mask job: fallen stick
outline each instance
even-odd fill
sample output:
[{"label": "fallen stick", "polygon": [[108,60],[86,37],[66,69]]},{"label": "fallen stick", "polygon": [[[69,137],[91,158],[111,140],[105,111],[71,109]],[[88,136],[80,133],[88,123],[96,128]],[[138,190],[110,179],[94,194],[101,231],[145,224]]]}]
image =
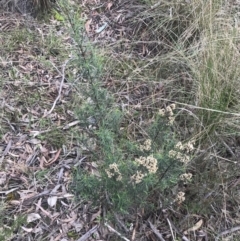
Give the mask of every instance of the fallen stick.
[{"label": "fallen stick", "polygon": [[217,240],[222,236],[226,235],[230,233],[236,232],[236,231],[240,230],[240,226],[236,226],[236,227],[231,228],[218,234],[215,240]]},{"label": "fallen stick", "polygon": [[165,240],[162,236],[162,235],[150,221],[148,221],[149,224],[151,228],[154,233],[161,241],[165,241]]},{"label": "fallen stick", "polygon": [[88,239],[95,231],[96,233],[97,228],[98,230],[98,225],[96,225],[86,233],[79,239],[76,241],[84,241]]},{"label": "fallen stick", "polygon": [[111,227],[108,223],[105,223],[105,227],[106,225],[110,231],[113,232],[126,241],[130,241],[130,240],[126,238],[117,231]]},{"label": "fallen stick", "polygon": [[67,63],[71,60],[67,60],[67,62],[66,60],[62,67],[62,71],[61,76],[62,74],[62,79],[60,85],[57,98],[55,100],[53,104],[51,109],[46,113],[44,114],[44,118],[45,117],[51,114],[55,107],[57,103],[61,96],[62,89],[65,78],[65,69],[67,65]]}]

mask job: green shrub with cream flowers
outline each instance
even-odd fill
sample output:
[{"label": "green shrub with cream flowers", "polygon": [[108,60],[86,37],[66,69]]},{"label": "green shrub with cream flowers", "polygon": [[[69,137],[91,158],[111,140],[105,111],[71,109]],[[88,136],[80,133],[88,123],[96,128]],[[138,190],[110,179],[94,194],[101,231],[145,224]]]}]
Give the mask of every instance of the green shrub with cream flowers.
[{"label": "green shrub with cream flowers", "polygon": [[[122,106],[112,93],[103,86],[101,81],[105,60],[101,53],[88,44],[84,34],[84,26],[73,19],[69,15],[69,19],[72,29],[72,35],[80,52],[74,52],[72,58],[72,64],[79,74],[78,82],[74,77],[73,81],[80,94],[76,110],[76,115],[80,124],[80,131],[78,134],[74,133],[78,140],[82,153],[83,160],[81,164],[75,167],[72,188],[75,192],[76,196],[87,201],[91,200],[97,205],[105,206],[105,210],[127,213],[131,210],[135,210],[141,208],[149,209],[153,208],[160,196],[165,197],[162,201],[168,204],[173,201],[173,198],[163,194],[166,190],[175,186],[185,172],[186,167],[190,159],[190,153],[179,145],[174,126],[177,110],[174,103],[167,105],[165,108],[150,112],[146,114],[145,110]],[[142,128],[136,128],[137,132],[131,130],[132,126],[137,126],[139,120],[144,117]]]},{"label": "green shrub with cream flowers", "polygon": [[[159,198],[155,195],[163,194],[166,189],[174,186],[180,180],[191,180],[191,174],[185,173],[185,169],[191,157],[191,153],[194,148],[192,143],[183,144],[177,141],[174,132],[174,119],[175,105],[172,104],[161,110],[153,116],[154,120],[145,130],[145,136],[142,136],[141,141],[134,139],[134,135],[128,132],[127,117],[127,113],[118,106],[109,92],[98,85],[91,83],[85,90],[86,100],[77,111],[77,114],[82,127],[82,133],[79,138],[79,142],[84,144],[84,152],[87,152],[88,160],[80,167],[75,170],[74,188],[79,197],[88,200],[92,200],[99,205],[106,205],[110,210],[125,212],[142,207],[150,209],[155,205],[151,198]],[[174,200],[163,200],[168,203]]]}]

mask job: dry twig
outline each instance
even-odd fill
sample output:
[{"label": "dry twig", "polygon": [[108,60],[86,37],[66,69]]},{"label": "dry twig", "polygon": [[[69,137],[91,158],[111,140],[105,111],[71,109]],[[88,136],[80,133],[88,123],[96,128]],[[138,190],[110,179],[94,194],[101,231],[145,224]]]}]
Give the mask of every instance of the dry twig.
[{"label": "dry twig", "polygon": [[86,233],[79,239],[76,241],[83,241],[88,240],[89,237],[95,232],[96,232],[97,228],[98,230],[98,225],[96,225]]},{"label": "dry twig", "polygon": [[138,217],[137,215],[135,226],[133,230],[131,240],[134,241],[135,240],[136,230],[138,226]]},{"label": "dry twig", "polygon": [[124,240],[127,241],[131,241],[125,237],[119,233],[119,232],[114,229],[107,223],[105,223],[105,227],[106,225],[110,231],[115,233],[116,234]]},{"label": "dry twig", "polygon": [[114,213],[114,216],[119,225],[123,228],[126,233],[130,231],[128,229],[125,225],[120,219],[116,213]]},{"label": "dry twig", "polygon": [[222,232],[218,234],[215,240],[217,240],[215,241],[219,240],[220,237],[226,235],[230,233],[231,234],[234,232],[238,231],[239,229],[240,231],[240,226],[235,226],[237,227],[234,227],[225,231]]},{"label": "dry twig", "polygon": [[150,221],[148,221],[149,224],[151,228],[154,233],[161,241],[165,241],[165,240],[162,236],[162,235]]},{"label": "dry twig", "polygon": [[175,238],[173,232],[172,226],[170,221],[167,217],[167,221],[170,228],[171,233],[173,240],[174,241],[175,241]]},{"label": "dry twig", "polygon": [[175,226],[167,217],[167,221],[170,227],[172,235],[173,235],[173,229],[174,229],[176,233],[180,236],[182,236],[182,240],[185,241],[189,241],[189,239],[184,235],[182,235],[182,234]]},{"label": "dry twig", "polygon": [[61,76],[62,74],[62,79],[60,85],[58,95],[53,104],[51,109],[45,114],[44,113],[44,117],[49,116],[47,115],[51,114],[55,107],[57,103],[61,96],[62,89],[65,78],[65,71],[67,64],[70,60],[69,58],[67,61],[66,60],[62,67],[62,71]]}]

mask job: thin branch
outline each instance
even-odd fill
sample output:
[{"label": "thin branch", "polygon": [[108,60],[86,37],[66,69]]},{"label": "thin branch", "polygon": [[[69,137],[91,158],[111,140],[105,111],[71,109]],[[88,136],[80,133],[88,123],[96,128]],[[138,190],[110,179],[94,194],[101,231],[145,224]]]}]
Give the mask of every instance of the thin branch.
[{"label": "thin branch", "polygon": [[232,233],[237,231],[240,230],[240,226],[235,226],[237,227],[234,227],[225,231],[222,232],[218,234],[215,240],[217,240],[222,236],[229,234],[229,233],[232,234]]},{"label": "thin branch", "polygon": [[219,110],[215,109],[201,107],[189,104],[183,103],[184,102],[173,101],[169,99],[165,98],[159,98],[159,100],[170,101],[168,102],[174,103],[178,105],[184,106],[194,109],[205,110],[210,112],[214,112],[222,114],[230,115],[238,117],[240,117],[240,114],[239,113],[229,112]]},{"label": "thin branch", "polygon": [[215,131],[216,136],[220,139],[223,144],[231,154],[232,156],[236,158],[236,156],[232,150],[230,146],[229,148],[229,144],[228,146],[227,144],[219,134]]},{"label": "thin branch", "polygon": [[162,235],[150,221],[148,221],[149,224],[151,228],[154,233],[161,241],[165,241],[165,240],[162,236]]},{"label": "thin branch", "polygon": [[220,156],[214,154],[210,154],[210,156],[212,156],[216,158],[218,158],[225,161],[235,164],[237,164],[237,161],[233,161],[226,158],[224,158]]},{"label": "thin branch", "polygon": [[172,227],[171,223],[167,217],[166,219],[170,228],[171,233],[173,240],[174,241],[175,241],[175,237],[174,236]]},{"label": "thin branch", "polygon": [[114,216],[119,225],[123,228],[125,232],[128,232],[129,231],[127,227],[125,225],[120,219],[116,213],[114,213]]},{"label": "thin branch", "polygon": [[98,227],[98,225],[96,225],[86,233],[79,239],[76,241],[83,241],[88,240],[88,239],[93,233],[97,231]]},{"label": "thin branch", "polygon": [[134,241],[135,239],[136,234],[136,230],[138,226],[138,219],[139,219],[137,214],[137,218],[136,221],[135,226],[132,233],[131,241]]},{"label": "thin branch", "polygon": [[157,7],[161,4],[161,1],[158,2],[151,6],[151,9],[153,9]]},{"label": "thin branch", "polygon": [[62,71],[61,76],[62,74],[62,79],[60,85],[58,95],[53,104],[51,109],[45,114],[44,113],[44,117],[49,116],[47,115],[51,114],[55,107],[57,103],[61,96],[62,89],[65,78],[65,71],[67,63],[71,60],[70,59],[66,61],[65,62],[62,67]]},{"label": "thin branch", "polygon": [[7,145],[7,146],[2,154],[1,153],[2,157],[0,159],[0,165],[1,165],[4,159],[5,155],[7,155],[9,151],[11,148],[12,144],[12,140],[10,140]]},{"label": "thin branch", "polygon": [[105,227],[106,225],[110,231],[115,233],[116,234],[124,240],[127,241],[131,241],[125,237],[117,231],[111,227],[108,223],[105,223]]},{"label": "thin branch", "polygon": [[182,234],[171,221],[167,218],[167,221],[170,227],[172,235],[173,235],[173,229],[174,229],[176,233],[180,236],[182,236],[182,240],[185,241],[189,241],[189,239],[184,235],[182,235]]}]

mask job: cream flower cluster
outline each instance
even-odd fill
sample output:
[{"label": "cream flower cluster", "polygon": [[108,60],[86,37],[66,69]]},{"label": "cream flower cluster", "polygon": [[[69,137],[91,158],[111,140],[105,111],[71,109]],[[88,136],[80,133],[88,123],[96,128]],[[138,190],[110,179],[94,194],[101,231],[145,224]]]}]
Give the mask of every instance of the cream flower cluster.
[{"label": "cream flower cluster", "polygon": [[115,163],[111,164],[110,164],[108,169],[105,170],[109,178],[112,178],[113,176],[117,176],[116,180],[119,181],[123,180],[122,179],[122,176],[120,172],[117,164]]},{"label": "cream flower cluster", "polygon": [[161,110],[160,108],[159,114],[162,116],[173,116],[173,111],[176,107],[176,105],[174,104],[170,104],[170,105],[165,108],[167,109],[162,108]]},{"label": "cream flower cluster", "polygon": [[180,180],[185,181],[183,182],[187,182],[191,181],[192,175],[192,173],[185,173],[181,175],[180,176]]},{"label": "cream flower cluster", "polygon": [[[142,157],[140,157],[135,159],[135,161],[138,166],[142,166],[146,168],[148,173],[144,173],[142,171],[138,171],[133,175],[131,176],[131,180],[135,183],[137,184],[141,182],[145,176],[149,173],[156,173],[158,168],[157,165],[157,159],[151,155],[147,157],[140,156]],[[118,165],[115,163],[113,163],[109,165],[109,168],[105,169],[105,171],[107,174],[108,178],[116,177],[117,182],[122,180],[122,175],[119,170]]]},{"label": "cream flower cluster", "polygon": [[149,173],[156,173],[157,169],[157,159],[155,158],[151,155],[147,157],[140,156],[142,157],[135,159],[135,161],[136,163],[145,167],[146,167]]},{"label": "cream flower cluster", "polygon": [[140,150],[142,151],[146,150],[147,151],[151,150],[151,146],[152,142],[151,139],[147,139],[142,146],[141,144],[140,146]]},{"label": "cream flower cluster", "polygon": [[137,171],[136,174],[135,173],[132,177],[131,175],[131,180],[132,180],[137,184],[141,182],[142,180],[146,175],[147,174],[143,174],[141,171]]},{"label": "cream flower cluster", "polygon": [[[148,170],[148,173],[156,173],[158,168],[157,165],[157,159],[151,155],[147,157],[140,156],[142,157],[140,157],[135,159],[135,162],[138,164],[136,165],[140,165],[144,167]],[[135,182],[136,184],[140,183],[145,176],[147,176],[147,173],[144,173],[140,171],[136,171],[138,172],[132,176],[131,175],[131,180]]]},{"label": "cream flower cluster", "polygon": [[178,193],[175,200],[178,204],[180,204],[185,201],[185,193],[183,192],[178,192]]},{"label": "cream flower cluster", "polygon": [[180,143],[182,142],[178,142],[175,147],[175,148],[180,150],[183,151],[187,151],[185,152],[189,153],[194,150],[194,147],[192,142],[188,142],[185,144]]},{"label": "cream flower cluster", "polygon": [[175,119],[173,111],[176,107],[177,106],[173,103],[174,104],[171,104],[164,109],[164,108],[159,110],[159,114],[162,116],[166,116],[167,117],[169,122],[168,121],[168,125],[173,125],[173,123]]},{"label": "cream flower cluster", "polygon": [[190,157],[187,155],[180,152],[174,151],[176,150],[173,150],[169,151],[169,157],[174,158],[175,158],[181,162],[185,164],[186,164],[190,161]]},{"label": "cream flower cluster", "polygon": [[[185,144],[183,144],[180,142],[179,142],[175,145],[175,149],[177,149],[177,151],[173,150],[169,151],[169,157],[174,158],[175,158],[181,162],[185,164],[187,164],[190,160],[189,153],[194,150],[194,147],[192,142],[189,142]],[[183,152],[185,153],[182,153]]]}]

